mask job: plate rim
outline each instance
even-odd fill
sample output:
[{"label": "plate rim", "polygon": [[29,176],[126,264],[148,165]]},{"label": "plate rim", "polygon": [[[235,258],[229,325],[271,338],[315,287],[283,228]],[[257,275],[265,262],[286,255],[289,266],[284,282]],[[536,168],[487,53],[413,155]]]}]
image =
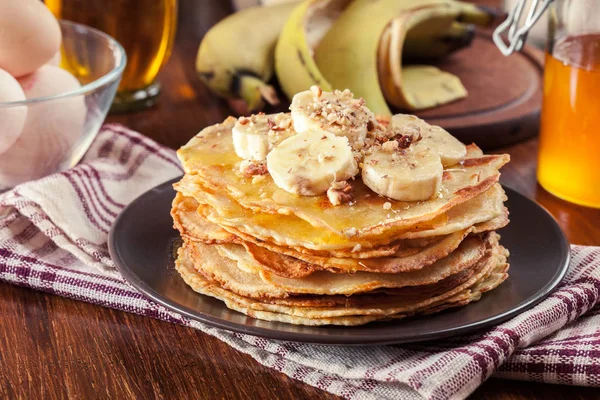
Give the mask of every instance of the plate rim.
[{"label": "plate rim", "polygon": [[[211,314],[191,309],[168,298],[155,290],[151,287],[128,267],[119,256],[116,247],[116,238],[118,226],[124,215],[144,198],[180,180],[180,176],[157,185],[138,196],[121,211],[113,223],[109,232],[108,241],[109,253],[117,269],[124,279],[143,295],[148,297],[169,310],[178,313],[187,318],[212,326],[234,332],[271,339],[304,343],[331,345],[354,345],[358,346],[412,343],[441,339],[460,335],[497,325],[535,306],[547,297],[562,281],[567,272],[571,257],[570,245],[562,229],[556,220],[546,208],[508,185],[502,184],[503,188],[508,191],[507,196],[516,194],[543,211],[558,231],[561,241],[561,251],[564,261],[552,278],[537,293],[506,312],[472,323],[447,329],[430,331],[415,337],[394,338],[393,332],[375,337],[364,335],[359,337],[334,334],[303,333],[277,330],[273,328],[243,325],[217,317]],[[257,320],[248,315],[247,318]]]}]

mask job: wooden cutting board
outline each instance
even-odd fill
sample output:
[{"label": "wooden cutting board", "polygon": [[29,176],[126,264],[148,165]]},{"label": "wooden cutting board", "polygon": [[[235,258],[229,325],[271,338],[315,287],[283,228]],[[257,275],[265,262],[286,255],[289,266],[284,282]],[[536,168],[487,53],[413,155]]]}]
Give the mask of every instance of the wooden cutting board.
[{"label": "wooden cutting board", "polygon": [[496,148],[515,143],[538,134],[542,94],[544,52],[528,45],[523,50],[508,57],[503,56],[492,41],[491,33],[478,32],[471,46],[454,54],[436,65],[441,69],[459,76],[469,94],[466,98],[443,106],[414,113],[430,123],[441,126],[465,143],[475,142],[484,149]]}]

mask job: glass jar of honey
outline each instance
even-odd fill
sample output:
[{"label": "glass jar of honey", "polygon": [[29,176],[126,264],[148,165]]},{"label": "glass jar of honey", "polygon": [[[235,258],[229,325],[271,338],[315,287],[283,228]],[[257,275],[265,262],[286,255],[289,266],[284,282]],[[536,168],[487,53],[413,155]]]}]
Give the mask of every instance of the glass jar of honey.
[{"label": "glass jar of honey", "polygon": [[[524,0],[517,5],[505,23],[495,33],[495,40],[505,55],[521,47],[528,31],[547,7],[548,30],[544,74],[543,102],[541,116],[537,178],[541,186],[554,195],[570,202],[590,207],[600,208],[600,0],[534,0],[528,12],[526,24],[520,28],[516,25],[523,16]],[[499,33],[504,29],[508,34],[510,46],[506,46],[500,39]]]},{"label": "glass jar of honey", "polygon": [[565,200],[586,206],[600,208],[600,0],[556,0],[549,8],[549,33],[544,76],[544,90],[540,130],[540,144],[537,177],[540,184],[549,192]]},{"label": "glass jar of honey", "polygon": [[[44,0],[47,7],[58,18],[81,23],[103,31],[117,40],[125,50],[127,55],[127,63],[111,111],[120,112],[141,110],[157,103],[160,90],[160,85],[156,78],[160,70],[169,59],[173,45],[177,26],[177,0]],[[67,70],[75,71],[77,76],[84,76],[89,72],[78,60],[65,54],[60,65]]]}]

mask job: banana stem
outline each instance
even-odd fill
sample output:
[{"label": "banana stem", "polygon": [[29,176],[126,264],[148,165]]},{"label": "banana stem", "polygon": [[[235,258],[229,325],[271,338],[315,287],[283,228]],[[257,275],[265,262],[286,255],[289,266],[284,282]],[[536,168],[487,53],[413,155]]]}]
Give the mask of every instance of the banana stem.
[{"label": "banana stem", "polygon": [[243,74],[237,76],[237,90],[234,90],[238,95],[246,101],[249,111],[252,112],[260,110],[264,107],[264,101],[272,105],[276,105],[279,104],[279,99],[274,88],[253,75]]},{"label": "banana stem", "polygon": [[262,98],[269,104],[273,106],[279,105],[280,101],[276,91],[272,86],[268,85],[264,85],[258,88]]}]

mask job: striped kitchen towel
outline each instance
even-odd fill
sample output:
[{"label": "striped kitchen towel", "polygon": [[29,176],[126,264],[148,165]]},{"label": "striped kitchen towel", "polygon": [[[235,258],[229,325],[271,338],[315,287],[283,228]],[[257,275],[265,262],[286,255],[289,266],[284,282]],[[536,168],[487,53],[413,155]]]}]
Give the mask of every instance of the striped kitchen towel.
[{"label": "striped kitchen towel", "polygon": [[490,376],[562,384],[600,386],[600,248],[573,246],[570,269],[562,285],[551,295],[532,309],[486,332],[429,343],[399,346],[335,347],[276,341],[217,329],[178,315],[145,298],[123,280],[112,265],[107,248],[107,234],[113,221],[124,206],[144,191],[182,173],[174,152],[155,143],[139,134],[118,125],[105,125],[80,165],[68,171],[22,185],[0,196],[0,279],[22,286],[193,327],[216,337],[260,362],[293,378],[349,399],[453,399],[466,397]]}]

